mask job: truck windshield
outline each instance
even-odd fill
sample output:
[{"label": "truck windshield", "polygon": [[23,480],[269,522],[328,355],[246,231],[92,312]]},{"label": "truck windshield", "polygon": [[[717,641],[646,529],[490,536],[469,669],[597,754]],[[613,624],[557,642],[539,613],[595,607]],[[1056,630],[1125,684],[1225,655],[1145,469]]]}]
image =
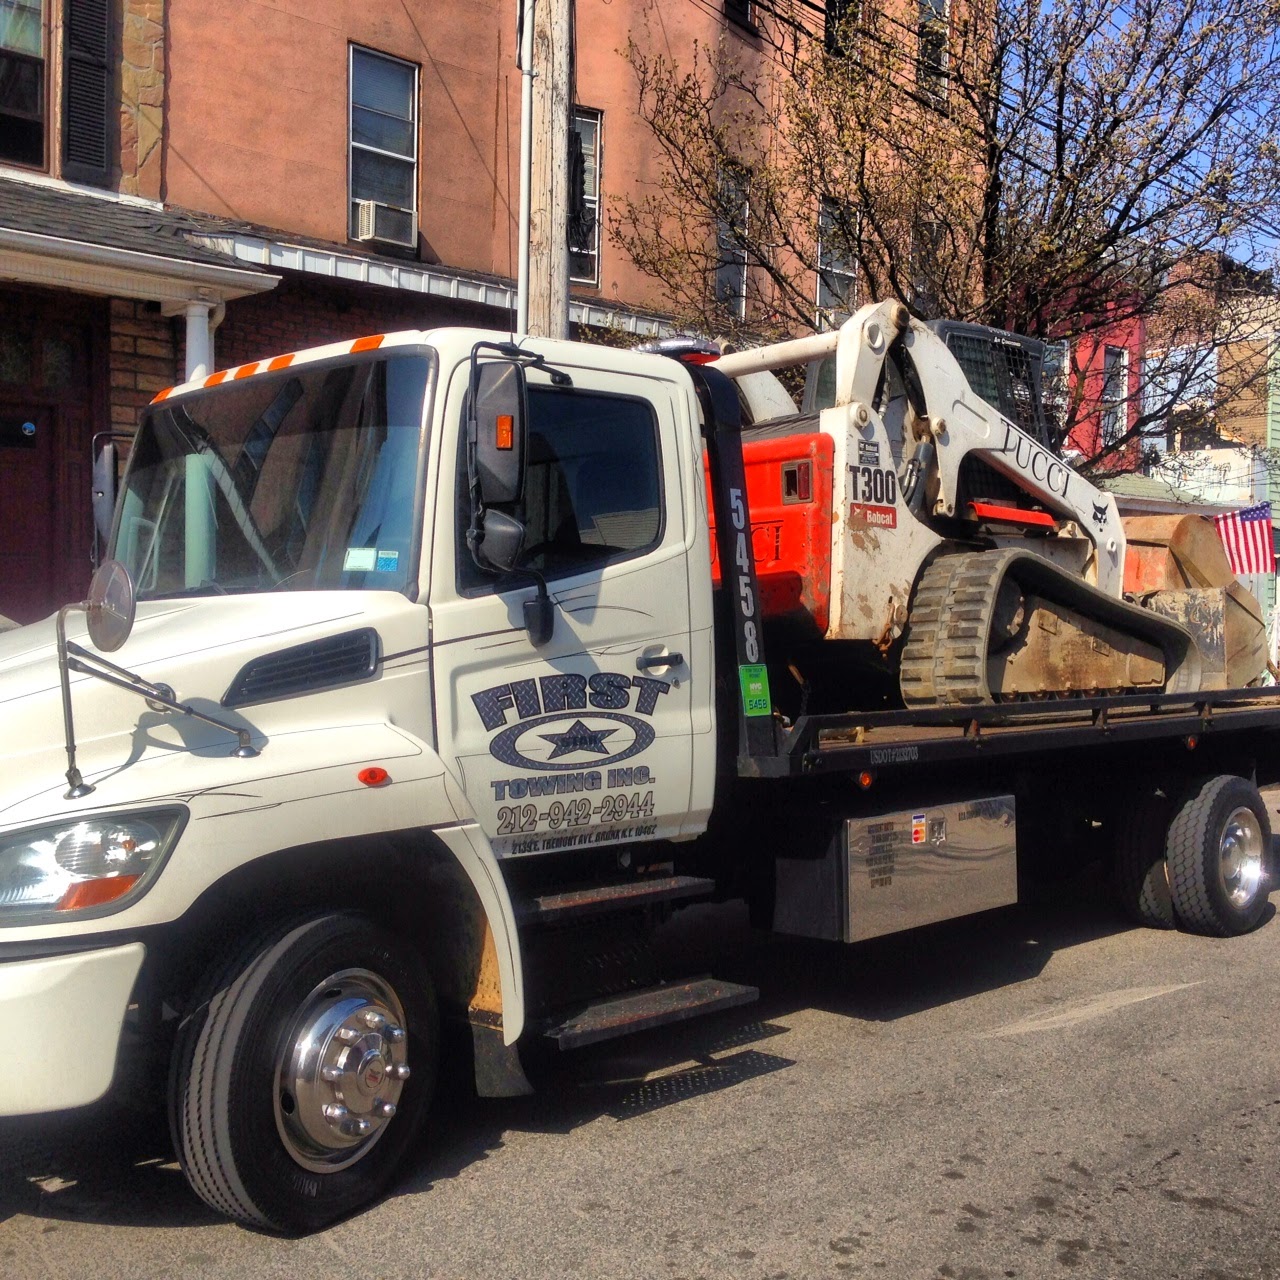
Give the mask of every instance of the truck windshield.
[{"label": "truck windshield", "polygon": [[155,406],[143,420],[128,468],[114,550],[133,575],[140,599],[299,589],[405,590],[415,569],[415,498],[425,398],[432,363],[425,354],[417,353],[378,358],[363,357],[236,380]]}]

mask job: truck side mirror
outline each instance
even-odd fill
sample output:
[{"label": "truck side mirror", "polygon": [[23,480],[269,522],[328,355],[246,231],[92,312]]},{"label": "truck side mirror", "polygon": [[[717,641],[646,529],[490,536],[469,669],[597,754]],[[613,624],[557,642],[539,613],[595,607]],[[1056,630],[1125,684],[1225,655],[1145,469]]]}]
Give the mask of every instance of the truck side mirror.
[{"label": "truck side mirror", "polygon": [[486,570],[504,573],[515,569],[523,548],[525,529],[515,510],[524,490],[528,411],[527,385],[523,368],[516,360],[492,360],[481,363],[473,350],[467,406],[468,480],[471,496],[471,515],[467,539],[477,564]]},{"label": "truck side mirror", "polygon": [[528,411],[527,385],[523,368],[517,362],[492,361],[473,365],[471,397],[476,469],[481,499],[485,506],[514,504],[522,498],[524,485]]}]

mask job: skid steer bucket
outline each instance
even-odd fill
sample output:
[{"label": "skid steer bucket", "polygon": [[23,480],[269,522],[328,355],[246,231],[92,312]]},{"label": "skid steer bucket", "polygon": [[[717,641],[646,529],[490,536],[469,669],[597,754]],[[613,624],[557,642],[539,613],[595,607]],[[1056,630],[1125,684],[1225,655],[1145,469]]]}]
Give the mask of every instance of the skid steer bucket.
[{"label": "skid steer bucket", "polygon": [[1128,544],[1125,564],[1124,591],[1139,603],[1188,627],[1203,653],[1205,688],[1240,688],[1257,680],[1267,668],[1266,632],[1261,609],[1255,597],[1234,577],[1224,547],[1211,520],[1197,515],[1127,516],[1123,523]]}]

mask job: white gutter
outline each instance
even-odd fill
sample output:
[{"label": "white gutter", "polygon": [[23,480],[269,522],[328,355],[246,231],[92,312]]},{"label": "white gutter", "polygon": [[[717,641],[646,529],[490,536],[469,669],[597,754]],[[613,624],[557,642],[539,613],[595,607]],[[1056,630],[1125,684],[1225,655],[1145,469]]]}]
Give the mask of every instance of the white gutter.
[{"label": "white gutter", "polygon": [[185,302],[198,298],[213,304],[268,291],[278,285],[280,277],[262,272],[189,261],[161,254],[153,254],[0,227],[0,279],[72,289],[83,292],[164,302]]},{"label": "white gutter", "polygon": [[[488,307],[509,312],[515,308],[517,291],[509,281],[477,279],[451,270],[408,261],[402,263],[365,257],[336,250],[297,245],[245,233],[218,234],[203,233],[192,236],[200,243],[237,260],[271,269],[296,271],[340,281],[377,286]],[[571,321],[600,328],[614,328],[636,336],[651,337],[669,336],[674,330],[670,322],[658,316],[640,314],[618,307],[570,300]]]}]

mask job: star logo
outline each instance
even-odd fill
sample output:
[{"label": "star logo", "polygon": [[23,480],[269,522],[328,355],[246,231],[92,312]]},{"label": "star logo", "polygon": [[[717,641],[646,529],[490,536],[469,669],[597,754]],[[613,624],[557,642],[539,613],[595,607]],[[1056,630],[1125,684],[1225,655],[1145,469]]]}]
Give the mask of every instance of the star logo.
[{"label": "star logo", "polygon": [[590,729],[581,720],[577,720],[563,733],[539,736],[554,746],[549,759],[553,760],[573,752],[586,752],[598,755],[608,755],[610,750],[604,743],[604,739],[616,733],[618,729]]}]

